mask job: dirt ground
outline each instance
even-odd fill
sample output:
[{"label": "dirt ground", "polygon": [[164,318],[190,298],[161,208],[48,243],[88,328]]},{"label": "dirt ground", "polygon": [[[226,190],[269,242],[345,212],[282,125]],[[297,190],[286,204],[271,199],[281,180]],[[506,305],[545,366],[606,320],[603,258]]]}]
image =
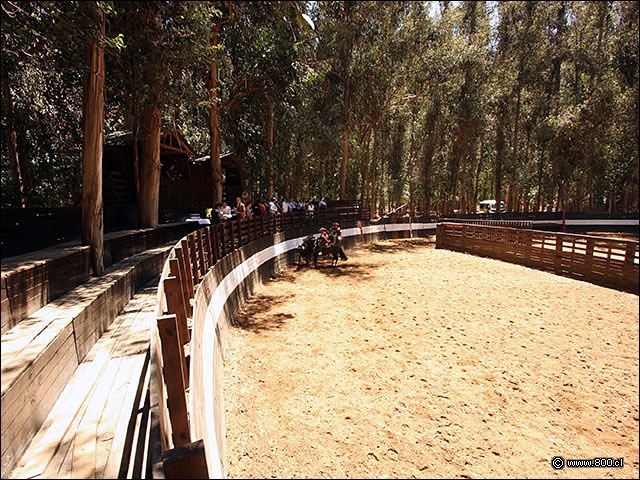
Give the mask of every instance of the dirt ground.
[{"label": "dirt ground", "polygon": [[[319,269],[291,267],[263,287],[244,307],[230,333],[225,363],[226,459],[230,478],[336,477],[340,478],[413,477],[638,478],[639,413],[638,408],[639,381],[638,296],[504,262],[434,248],[433,238],[379,241],[347,249],[348,261],[333,269],[325,259]],[[624,458],[624,468],[551,468],[551,458],[559,455],[565,459]]]}]

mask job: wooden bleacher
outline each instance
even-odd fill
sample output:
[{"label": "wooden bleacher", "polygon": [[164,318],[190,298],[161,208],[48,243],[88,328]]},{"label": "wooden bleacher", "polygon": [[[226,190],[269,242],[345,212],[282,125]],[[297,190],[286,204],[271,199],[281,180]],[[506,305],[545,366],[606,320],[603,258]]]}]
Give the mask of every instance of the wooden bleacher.
[{"label": "wooden bleacher", "polygon": [[148,477],[149,459],[146,451],[149,416],[149,330],[154,318],[158,278],[154,278],[148,285],[139,291],[91,349],[70,380],[32,441],[8,478],[144,478]]},{"label": "wooden bleacher", "polygon": [[[91,277],[88,262],[88,247],[75,244],[50,248],[42,251],[2,260],[2,329],[1,346],[2,388],[1,392],[2,426],[2,478],[7,477],[39,431],[47,428],[47,419],[60,396],[83,363],[92,358],[91,352],[122,310],[131,307],[130,300],[139,289],[152,278],[158,275],[168,254],[176,239],[195,228],[194,224],[183,223],[173,226],[162,226],[156,229],[146,229],[105,236],[105,264],[109,266],[102,277]],[[148,327],[142,337],[135,344],[148,349]],[[114,334],[119,338],[125,330]],[[66,432],[58,432],[62,439]],[[91,416],[95,411],[91,406]]]}]

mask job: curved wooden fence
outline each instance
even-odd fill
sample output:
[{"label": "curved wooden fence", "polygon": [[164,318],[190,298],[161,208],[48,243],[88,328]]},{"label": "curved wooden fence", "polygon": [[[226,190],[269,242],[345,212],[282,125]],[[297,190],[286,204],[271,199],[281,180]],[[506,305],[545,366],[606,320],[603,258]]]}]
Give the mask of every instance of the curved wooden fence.
[{"label": "curved wooden fence", "polygon": [[[224,458],[225,444],[222,368],[228,327],[237,308],[251,295],[256,286],[266,280],[281,266],[293,259],[293,251],[305,236],[334,221],[341,223],[346,244],[365,239],[430,234],[437,226],[429,218],[407,223],[372,223],[360,220],[356,210],[346,212],[342,209],[321,211],[311,216],[301,212],[278,216],[264,216],[205,227],[189,234],[176,243],[164,266],[158,287],[157,324],[151,329],[151,452],[154,478],[221,478],[225,476]],[[511,261],[550,268],[560,273],[585,271],[587,264],[590,272],[602,272],[598,278],[614,278],[617,285],[635,275],[637,292],[638,262],[638,243],[591,237],[499,227],[445,223],[438,225],[437,246],[485,254]]]},{"label": "curved wooden fence", "polygon": [[447,219],[447,222],[452,223],[471,224],[480,225],[497,226],[501,226],[515,228],[525,228],[529,229],[533,228],[533,221],[523,220],[492,220],[476,219],[478,220],[470,219]]},{"label": "curved wooden fence", "polygon": [[269,278],[271,274],[294,258],[294,251],[304,237],[337,220],[342,226],[345,246],[364,238],[397,237],[402,230],[403,236],[435,233],[435,224],[424,218],[422,223],[384,224],[369,225],[367,220],[361,222],[357,209],[336,208],[318,211],[313,216],[300,212],[277,216],[262,216],[247,220],[237,220],[203,228],[191,233],[176,243],[165,264],[159,281],[157,305],[157,324],[151,329],[151,452],[154,478],[224,478],[224,409],[222,399],[222,369],[227,328],[235,311],[252,293],[256,286]]},{"label": "curved wooden fence", "polygon": [[[244,260],[245,246],[253,244],[252,250],[261,251],[278,236],[285,238],[288,232],[303,232],[307,234],[337,221],[344,226],[355,225],[359,217],[357,208],[339,209],[322,209],[312,214],[305,212],[295,212],[283,215],[266,215],[229,221],[201,228],[185,236],[173,247],[165,264],[159,281],[157,307],[157,325],[152,328],[151,335],[152,366],[151,371],[152,435],[161,439],[152,451],[155,476],[186,478],[190,475],[201,478],[222,476],[222,465],[218,462],[207,467],[206,450],[222,450],[223,445],[205,445],[214,435],[206,434],[204,440],[193,442],[192,424],[206,423],[208,418],[196,418],[200,414],[187,407],[193,400],[190,395],[200,395],[190,387],[190,367],[193,362],[190,357],[196,295],[209,297],[198,303],[206,310],[211,300],[211,292],[205,287],[210,284],[215,288],[221,279]],[[233,288],[218,303],[225,303]],[[214,279],[209,282],[203,282],[207,274]],[[294,238],[290,246],[299,243],[299,238]],[[204,374],[199,366],[198,379]],[[216,437],[223,442],[223,434]]]},{"label": "curved wooden fence", "polygon": [[594,236],[560,233],[536,230],[457,223],[440,223],[437,228],[437,247],[484,255],[537,268],[554,271],[555,273],[592,282],[601,285],[625,290],[638,294],[639,288],[639,241],[613,239]]}]

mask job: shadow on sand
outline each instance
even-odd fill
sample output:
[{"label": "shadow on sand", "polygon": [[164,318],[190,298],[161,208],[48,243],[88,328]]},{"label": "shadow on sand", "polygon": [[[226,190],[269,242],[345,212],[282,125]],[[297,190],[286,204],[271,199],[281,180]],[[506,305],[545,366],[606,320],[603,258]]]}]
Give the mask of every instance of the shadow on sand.
[{"label": "shadow on sand", "polygon": [[293,315],[284,313],[269,313],[272,309],[277,309],[284,301],[283,299],[265,294],[258,294],[247,301],[232,321],[233,326],[254,332],[266,330],[274,330],[280,328],[288,320],[295,317]]}]

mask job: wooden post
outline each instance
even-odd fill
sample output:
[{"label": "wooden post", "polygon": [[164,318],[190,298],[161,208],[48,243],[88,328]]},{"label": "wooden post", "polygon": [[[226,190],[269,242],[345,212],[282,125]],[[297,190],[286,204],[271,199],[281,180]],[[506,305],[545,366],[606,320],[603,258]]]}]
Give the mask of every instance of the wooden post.
[{"label": "wooden post", "polygon": [[235,248],[235,242],[234,221],[229,221],[230,235],[230,251],[233,251]]},{"label": "wooden post", "polygon": [[638,248],[638,243],[628,242],[627,241],[625,251],[625,256],[623,268],[623,277],[630,279],[634,279],[637,283],[638,279],[638,273],[636,270],[634,273],[634,262],[636,249]]},{"label": "wooden post", "polygon": [[182,243],[182,247],[178,247],[174,249],[176,254],[176,258],[178,258],[183,276],[183,281],[186,287],[186,291],[189,297],[190,298],[194,298],[194,284],[191,270],[190,265],[188,258],[188,251],[186,248],[187,242],[183,238]]},{"label": "wooden post", "polygon": [[187,317],[192,317],[192,308],[190,302],[189,288],[193,291],[193,287],[189,285],[180,262],[179,258],[173,258],[169,260],[170,274],[175,277],[179,280],[181,286],[180,291],[182,295],[185,312]]},{"label": "wooden post", "polygon": [[197,254],[194,236],[194,232],[188,235],[189,246],[190,256],[189,254],[194,280],[194,284],[198,284],[200,280],[199,270],[198,263]]},{"label": "wooden post", "polygon": [[205,259],[204,255],[204,251],[202,243],[202,239],[201,235],[203,230],[199,229],[195,232],[195,237],[199,262],[199,271],[200,275],[204,276],[204,275],[208,269]]},{"label": "wooden post", "polygon": [[261,238],[265,235],[264,231],[265,233],[264,219],[265,215],[260,215],[260,219],[261,229],[260,238]]},{"label": "wooden post", "polygon": [[207,253],[208,263],[208,268],[214,265],[215,261],[213,257],[212,244],[212,230],[210,226],[204,229],[204,233],[206,240]]},{"label": "wooden post", "polygon": [[563,241],[563,237],[557,234],[556,234],[555,238],[556,248],[556,252],[554,262],[554,266],[555,270],[559,271],[560,270],[560,266],[562,262]]},{"label": "wooden post", "polygon": [[219,234],[220,225],[217,225],[212,227],[213,250],[214,258],[215,262],[217,262],[221,257]]},{"label": "wooden post", "polygon": [[[164,279],[163,281],[168,313],[176,315],[179,336],[182,345],[189,343],[190,339],[187,323],[186,309],[183,300],[179,279],[175,275]],[[185,388],[188,388],[188,381],[185,377]]]},{"label": "wooden post", "polygon": [[183,254],[183,260],[185,268],[188,273],[188,278],[192,286],[196,283],[193,275],[193,271],[191,267],[189,244],[188,240],[184,237],[181,241],[181,247]]},{"label": "wooden post", "polygon": [[164,368],[163,374],[166,387],[169,407],[169,414],[172,430],[172,438],[175,447],[183,446],[190,442],[190,433],[183,376],[187,373],[183,371],[185,367],[184,350],[178,339],[178,335],[175,315],[165,315],[157,319],[158,329],[161,341],[162,356]]},{"label": "wooden post", "polygon": [[166,479],[208,479],[209,477],[203,439],[163,452],[162,457],[164,471]]}]

